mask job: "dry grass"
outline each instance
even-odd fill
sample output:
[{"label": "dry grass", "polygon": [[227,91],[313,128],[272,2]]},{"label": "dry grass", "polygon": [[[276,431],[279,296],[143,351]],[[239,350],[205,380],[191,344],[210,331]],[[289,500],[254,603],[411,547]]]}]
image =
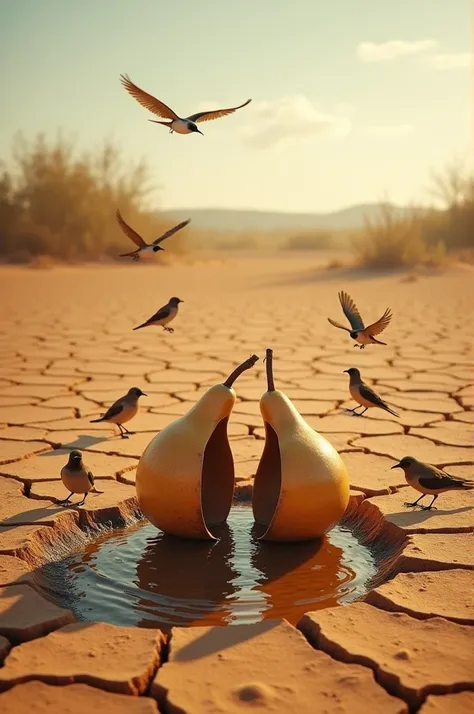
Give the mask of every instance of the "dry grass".
[{"label": "dry grass", "polygon": [[[40,134],[33,142],[29,143],[20,136],[15,142],[12,161],[0,177],[0,256],[12,262],[28,262],[39,256],[49,256],[61,260],[88,260],[106,256],[115,257],[118,253],[133,249],[131,242],[120,230],[115,219],[115,212],[118,207],[128,223],[148,241],[153,239],[169,226],[169,221],[165,221],[144,206],[151,189],[148,167],[143,161],[131,166],[129,162],[122,161],[119,150],[108,141],[92,155],[85,153],[79,154],[72,143],[59,136],[50,143]],[[171,253],[183,250],[183,234],[178,234],[166,249]]]},{"label": "dry grass", "polygon": [[428,244],[423,235],[423,216],[414,210],[408,217],[399,217],[391,204],[383,203],[380,208],[379,216],[374,219],[366,218],[366,226],[353,240],[353,245],[358,265],[371,269],[390,269],[406,267],[417,265],[438,265],[445,261],[446,251],[444,244],[440,241],[434,247]]},{"label": "dry grass", "polygon": [[398,216],[393,207],[387,203],[381,204],[379,215],[374,219],[366,219],[365,228],[356,235],[353,241],[353,247],[358,264],[371,269],[392,269],[419,266],[438,267],[464,250],[467,255],[471,255],[474,248],[474,177],[458,164],[447,167],[444,174],[432,174],[434,187],[433,192],[444,208],[427,210],[413,209],[410,215],[403,217]]}]

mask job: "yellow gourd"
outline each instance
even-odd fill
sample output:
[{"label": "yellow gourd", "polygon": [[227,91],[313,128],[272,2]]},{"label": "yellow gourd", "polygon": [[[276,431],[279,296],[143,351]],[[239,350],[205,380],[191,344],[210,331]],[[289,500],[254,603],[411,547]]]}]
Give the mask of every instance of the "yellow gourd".
[{"label": "yellow gourd", "polygon": [[268,389],[260,401],[260,410],[265,423],[266,438],[264,450],[255,477],[252,503],[255,520],[265,529],[261,539],[277,541],[297,541],[317,538],[322,536],[339,522],[347,507],[349,500],[349,480],[345,465],[338,453],[328,440],[311,428],[301,416],[288,397],[274,388],[272,366],[272,350],[267,349],[266,358]]},{"label": "yellow gourd", "polygon": [[234,465],[227,434],[227,423],[236,399],[232,384],[243,371],[252,367],[259,358],[255,354],[234,370],[224,383],[212,386],[186,414],[173,422],[155,436],[143,453],[138,465],[136,477],[136,491],[139,504],[145,516],[158,528],[169,534],[189,538],[203,539],[214,538],[209,527],[223,523],[226,519],[231,507],[234,485]]}]

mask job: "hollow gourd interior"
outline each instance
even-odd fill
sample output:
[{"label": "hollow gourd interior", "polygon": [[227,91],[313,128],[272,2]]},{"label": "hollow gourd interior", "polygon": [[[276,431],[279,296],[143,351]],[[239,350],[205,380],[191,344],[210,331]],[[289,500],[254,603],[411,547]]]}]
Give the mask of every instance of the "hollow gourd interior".
[{"label": "hollow gourd interior", "polygon": [[252,505],[255,521],[259,524],[268,527],[271,522],[279,501],[281,489],[281,457],[278,437],[272,426],[267,422],[265,422],[265,445],[259,465],[256,474],[254,484]]},{"label": "hollow gourd interior", "polygon": [[220,524],[226,520],[231,508],[234,484],[234,463],[227,435],[228,416],[218,422],[205,447],[203,457],[201,477],[201,505],[204,522],[207,527]]}]

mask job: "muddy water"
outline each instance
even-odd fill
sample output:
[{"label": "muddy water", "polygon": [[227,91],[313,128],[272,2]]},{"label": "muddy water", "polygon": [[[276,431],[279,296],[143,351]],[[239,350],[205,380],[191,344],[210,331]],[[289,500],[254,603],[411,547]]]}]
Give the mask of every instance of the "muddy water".
[{"label": "muddy water", "polygon": [[258,622],[263,619],[284,617],[294,624],[307,611],[343,604],[363,595],[371,578],[376,574],[375,561],[369,550],[360,544],[348,529],[337,527],[319,542],[296,544],[266,544],[255,540],[251,508],[236,505],[232,510],[226,528],[221,529],[218,542],[184,541],[165,535],[149,524],[142,524],[103,535],[81,551],[43,569],[41,583],[57,601],[73,610],[79,619],[108,622],[119,625],[168,628],[172,626],[227,625]]}]

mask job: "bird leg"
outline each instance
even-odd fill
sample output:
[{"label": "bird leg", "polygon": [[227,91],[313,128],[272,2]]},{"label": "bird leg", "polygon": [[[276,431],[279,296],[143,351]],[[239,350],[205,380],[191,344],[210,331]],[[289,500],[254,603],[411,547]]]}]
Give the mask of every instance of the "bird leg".
[{"label": "bird leg", "polygon": [[86,493],[85,493],[82,500],[74,505],[79,506],[84,505],[86,498],[88,494]]},{"label": "bird leg", "polygon": [[129,430],[123,425],[121,425],[123,430],[125,431],[126,435],[133,435],[137,432],[133,432]]},{"label": "bird leg", "polygon": [[353,415],[357,416],[361,416],[367,409],[367,407],[365,407],[364,412],[359,413],[355,410],[359,408],[364,405],[358,405],[357,407],[347,410],[353,413]]},{"label": "bird leg", "polygon": [[433,506],[434,501],[438,498],[438,495],[434,495],[433,499],[429,505],[427,506],[420,505],[423,510],[432,510],[433,507],[436,511],[436,507]]},{"label": "bird leg", "polygon": [[139,257],[138,253],[135,253],[132,257],[132,258],[134,261],[138,261],[140,256]]},{"label": "bird leg", "polygon": [[66,499],[57,502],[59,506],[60,505],[64,505],[69,502],[69,500],[73,494],[73,492],[71,492]]},{"label": "bird leg", "polygon": [[163,328],[164,330],[169,332],[172,333],[174,332],[174,328],[169,327],[165,326],[163,326]]},{"label": "bird leg", "polygon": [[[412,503],[406,502],[404,504],[405,506],[410,507],[415,507],[418,503],[426,494],[422,494],[416,501]],[[422,508],[424,507],[422,506],[421,506]]]},{"label": "bird leg", "polygon": [[121,438],[128,438],[128,436],[125,429],[122,424],[117,424],[118,428],[119,426],[120,434]]}]

